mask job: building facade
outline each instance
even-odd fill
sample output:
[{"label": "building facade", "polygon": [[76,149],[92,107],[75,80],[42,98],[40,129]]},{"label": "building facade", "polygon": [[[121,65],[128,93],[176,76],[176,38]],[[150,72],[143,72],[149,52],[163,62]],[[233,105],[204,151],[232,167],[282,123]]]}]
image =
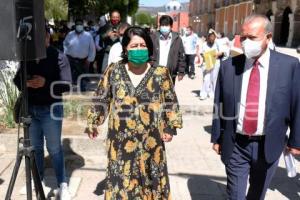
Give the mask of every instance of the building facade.
[{"label": "building facade", "polygon": [[246,16],[250,15],[252,13],[259,13],[267,16],[273,24],[274,30],[273,34],[274,40],[277,45],[293,47],[300,45],[300,0],[190,0],[190,21],[196,31],[201,35],[206,35],[209,29],[212,28],[219,32],[224,32],[228,37],[232,38],[236,34],[240,33],[242,24]]},{"label": "building facade", "polygon": [[165,5],[165,12],[159,12],[157,18],[157,24],[159,24],[159,22],[160,16],[164,15],[168,15],[172,17],[173,21],[173,28],[172,30],[176,32],[182,32],[183,28],[188,26],[189,24],[189,12],[186,10],[184,8],[181,3],[180,3],[176,0],[171,0],[170,2]]}]

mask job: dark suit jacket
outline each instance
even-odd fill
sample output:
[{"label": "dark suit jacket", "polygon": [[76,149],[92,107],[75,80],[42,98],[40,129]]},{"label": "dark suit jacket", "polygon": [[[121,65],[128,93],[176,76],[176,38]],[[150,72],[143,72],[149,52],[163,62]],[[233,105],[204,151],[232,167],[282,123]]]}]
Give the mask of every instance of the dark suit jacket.
[{"label": "dark suit jacket", "polygon": [[[266,161],[270,163],[279,158],[286,144],[286,132],[288,127],[290,127],[290,135],[287,142],[288,146],[293,147],[300,148],[300,65],[298,59],[271,50],[270,55],[270,62],[267,86],[267,90],[265,116],[264,133],[266,134],[265,141],[264,150]],[[239,109],[239,105],[241,96],[242,77],[246,59],[244,55],[241,55],[222,62],[221,65],[215,92],[214,113],[211,142],[221,144],[221,159],[226,165],[231,155],[234,147]]]},{"label": "dark suit jacket", "polygon": [[[172,32],[172,37],[170,49],[168,57],[167,67],[168,67],[172,77],[177,76],[177,73],[184,73],[185,71],[186,64],[185,59],[185,54],[183,44],[181,39],[178,33]],[[151,34],[151,38],[153,43],[153,53],[152,60],[158,65],[160,57],[160,51],[159,47],[160,47],[159,43],[160,39],[160,32],[156,32]]]}]

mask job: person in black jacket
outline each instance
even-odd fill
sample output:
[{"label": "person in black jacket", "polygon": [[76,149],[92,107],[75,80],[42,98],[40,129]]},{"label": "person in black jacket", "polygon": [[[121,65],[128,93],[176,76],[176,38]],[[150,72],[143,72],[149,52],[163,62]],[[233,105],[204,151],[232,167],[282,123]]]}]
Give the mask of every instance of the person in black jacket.
[{"label": "person in black jacket", "polygon": [[185,58],[185,54],[182,40],[177,32],[172,32],[173,19],[167,15],[162,15],[159,21],[160,30],[151,34],[151,38],[154,46],[153,51],[153,56],[152,58],[157,65],[164,66],[168,67],[174,84],[175,84],[176,77],[178,74],[178,81],[182,80],[185,72],[186,65]]},{"label": "person in black jacket", "polygon": [[104,54],[102,63],[101,72],[103,73],[105,70],[108,64],[108,60],[109,54],[111,48],[115,43],[119,42],[119,36],[118,32],[121,21],[121,17],[119,11],[115,10],[114,10],[110,12],[110,21],[104,25],[104,26],[99,29],[100,42],[102,42]]},{"label": "person in black jacket", "polygon": [[[68,191],[66,180],[63,150],[61,142],[62,118],[63,118],[62,93],[68,90],[72,80],[70,66],[67,57],[61,52],[52,46],[50,46],[50,32],[48,28],[46,28],[46,43],[47,53],[46,58],[36,61],[27,62],[27,77],[28,99],[28,110],[32,120],[29,129],[29,133],[30,141],[35,151],[35,157],[39,173],[42,181],[44,177],[44,138],[46,142],[46,146],[50,156],[56,175],[60,199],[70,199],[70,195]],[[22,88],[21,83],[20,71],[19,69],[14,79],[16,86],[20,89]],[[59,80],[59,84],[55,83]]]}]

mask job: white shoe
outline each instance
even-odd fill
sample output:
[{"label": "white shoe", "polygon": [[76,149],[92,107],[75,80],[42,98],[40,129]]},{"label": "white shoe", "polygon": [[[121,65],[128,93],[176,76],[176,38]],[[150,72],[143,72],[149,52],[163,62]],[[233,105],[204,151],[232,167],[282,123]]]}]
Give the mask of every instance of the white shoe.
[{"label": "white shoe", "polygon": [[213,99],[214,97],[214,93],[210,93],[208,94],[209,98]]},{"label": "white shoe", "polygon": [[204,96],[200,96],[200,100],[204,100],[207,99],[207,95],[206,97]]},{"label": "white shoe", "polygon": [[62,184],[61,182],[59,189],[58,189],[59,191],[58,192],[59,200],[71,200],[71,195],[69,191],[67,183],[63,182]]}]

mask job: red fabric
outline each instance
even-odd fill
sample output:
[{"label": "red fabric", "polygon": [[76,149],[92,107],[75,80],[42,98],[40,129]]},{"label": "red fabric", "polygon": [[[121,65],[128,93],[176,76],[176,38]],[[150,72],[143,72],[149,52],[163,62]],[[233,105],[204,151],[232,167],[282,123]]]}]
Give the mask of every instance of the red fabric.
[{"label": "red fabric", "polygon": [[246,102],[246,107],[243,125],[244,131],[247,135],[253,135],[257,130],[258,115],[259,103],[260,83],[260,78],[259,65],[258,61],[256,61],[252,69],[250,76],[247,93]]}]

